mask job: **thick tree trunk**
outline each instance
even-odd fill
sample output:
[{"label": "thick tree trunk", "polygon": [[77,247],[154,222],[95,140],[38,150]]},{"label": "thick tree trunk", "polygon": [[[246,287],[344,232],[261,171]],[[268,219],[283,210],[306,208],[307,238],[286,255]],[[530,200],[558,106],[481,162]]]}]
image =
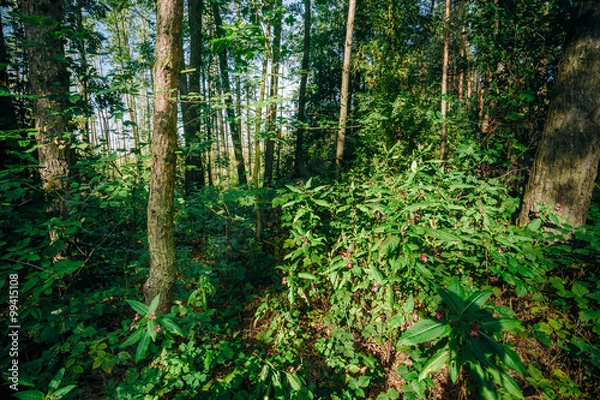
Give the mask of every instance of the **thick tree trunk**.
[{"label": "thick tree trunk", "polygon": [[34,96],[33,103],[34,125],[36,132],[42,189],[54,198],[52,209],[63,215],[66,211],[61,197],[54,194],[68,190],[68,177],[75,158],[75,152],[71,146],[72,138],[67,132],[68,118],[64,112],[69,92],[69,76],[64,58],[64,44],[57,33],[61,28],[63,13],[59,2],[46,0],[25,0],[20,4],[24,13],[28,18],[25,24],[26,39],[32,45],[26,49],[29,63],[29,78],[31,92]]},{"label": "thick tree trunk", "polygon": [[336,156],[336,166],[337,174],[340,174],[343,162],[346,134],[346,127],[348,114],[349,92],[350,71],[354,25],[356,6],[356,0],[349,0],[349,6],[347,20],[343,67],[340,100],[340,106],[339,123],[337,139]]},{"label": "thick tree trunk", "polygon": [[311,27],[311,0],[304,0],[304,29],[303,54],[301,66],[299,91],[298,106],[298,116],[299,126],[296,133],[295,158],[294,163],[296,175],[301,176],[304,165],[304,137],[306,129],[305,126],[307,120],[306,113],[306,91],[307,87],[310,53]]},{"label": "thick tree trunk", "polygon": [[177,132],[177,104],[175,99],[178,87],[180,73],[183,7],[183,0],[157,0],[157,21],[156,58],[154,66],[154,98],[155,102],[153,120],[154,128],[152,142],[152,163],[148,209],[148,240],[150,255],[150,266],[149,277],[144,286],[145,301],[149,304],[156,295],[161,295],[158,311],[167,312],[172,304],[176,272],[173,222],[174,212],[174,195],[176,172],[176,153],[178,141]]},{"label": "thick tree trunk", "polygon": [[556,212],[567,220],[574,226],[585,225],[600,158],[600,2],[588,1],[574,1],[572,17],[572,25],[559,66],[555,95],[551,102],[532,172],[527,186],[518,223],[522,225],[528,223],[532,214],[538,211],[538,204],[549,205],[554,204]]},{"label": "thick tree trunk", "polygon": [[[233,104],[231,86],[229,77],[227,53],[226,48],[218,54],[222,86],[225,96],[225,101],[226,107],[234,149],[234,155],[236,162],[238,181],[240,185],[246,185],[247,181],[245,167],[242,150],[241,131],[241,125],[237,119]],[[217,33],[219,36],[223,34],[222,21],[218,3],[213,1],[212,6]]]}]

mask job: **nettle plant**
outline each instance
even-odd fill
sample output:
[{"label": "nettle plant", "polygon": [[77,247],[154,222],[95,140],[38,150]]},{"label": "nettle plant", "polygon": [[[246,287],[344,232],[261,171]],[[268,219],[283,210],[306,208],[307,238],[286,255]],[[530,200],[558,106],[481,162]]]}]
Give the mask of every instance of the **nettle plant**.
[{"label": "nettle plant", "polygon": [[[510,287],[517,295],[523,296],[536,289],[531,283],[545,272],[537,231],[541,227],[536,223],[525,229],[512,226],[511,219],[518,205],[500,181],[480,178],[470,172],[473,162],[483,162],[473,149],[465,148],[457,159],[442,164],[438,161],[423,161],[419,158],[398,167],[390,167],[397,162],[393,155],[374,167],[369,180],[361,170],[357,179],[350,178],[333,185],[316,185],[310,180],[299,186],[289,186],[272,203],[283,207],[282,224],[291,231],[284,246],[288,251],[284,264],[278,267],[282,272],[281,283],[291,309],[302,310],[301,303],[322,309],[319,323],[325,322],[332,333],[342,329],[354,338],[347,341],[351,347],[358,341],[366,343],[381,365],[390,365],[402,331],[417,321],[432,305],[431,295],[436,292],[436,283],[450,282],[453,277],[470,276],[475,287]],[[319,343],[325,359],[337,360],[331,367],[346,373],[357,366],[352,351],[327,342],[338,339],[325,336]],[[370,368],[362,360],[359,366]]]},{"label": "nettle plant", "polygon": [[[422,345],[429,342],[434,343],[431,349],[424,345],[424,351],[436,351],[433,355],[421,366],[420,370],[407,375],[403,378],[413,381],[406,388],[408,392],[417,393],[417,398],[425,398],[425,393],[417,389],[425,386],[420,383],[428,379],[430,375],[448,366],[448,373],[453,383],[457,383],[462,373],[468,375],[474,383],[473,391],[481,398],[493,400],[500,398],[524,398],[519,386],[509,374],[510,371],[515,371],[522,375],[526,374],[526,369],[517,353],[504,343],[503,331],[517,332],[521,326],[520,320],[508,317],[515,314],[509,307],[486,307],[485,303],[492,294],[492,290],[475,290],[469,287],[465,290],[458,280],[454,279],[446,290],[436,286],[436,290],[442,301],[444,307],[437,311],[434,318],[420,320],[405,331],[398,343],[398,348]],[[494,318],[494,312],[504,317]]]},{"label": "nettle plant", "polygon": [[127,347],[138,343],[135,358],[136,363],[143,359],[147,352],[151,341],[156,341],[157,337],[162,334],[167,338],[172,340],[172,335],[184,336],[180,327],[174,322],[168,314],[162,315],[155,313],[159,303],[160,295],[156,295],[149,306],[135,300],[125,300],[136,313],[133,319],[133,322],[129,329],[131,334],[121,346]]}]

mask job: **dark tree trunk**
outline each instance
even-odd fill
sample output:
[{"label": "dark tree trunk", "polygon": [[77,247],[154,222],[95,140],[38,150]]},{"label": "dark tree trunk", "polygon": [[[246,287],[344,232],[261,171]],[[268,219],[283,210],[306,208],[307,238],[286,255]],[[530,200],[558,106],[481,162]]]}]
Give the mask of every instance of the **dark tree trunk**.
[{"label": "dark tree trunk", "polygon": [[527,186],[518,223],[522,225],[528,223],[532,214],[538,211],[538,204],[548,205],[555,204],[555,210],[574,226],[585,225],[600,159],[600,5],[597,1],[574,1],[572,17],[572,26],[567,38],[564,53],[560,61],[554,97],[551,102],[532,172]]},{"label": "dark tree trunk", "polygon": [[301,66],[299,91],[298,104],[298,116],[299,126],[296,133],[295,158],[294,163],[296,175],[301,176],[304,168],[304,138],[306,130],[306,124],[307,120],[306,111],[306,94],[310,56],[311,26],[311,0],[304,0],[304,29],[303,54]]},{"label": "dark tree trunk", "polygon": [[67,134],[68,118],[64,112],[69,92],[69,75],[65,61],[64,44],[58,33],[64,15],[59,1],[41,0],[25,0],[20,4],[26,17],[25,24],[26,39],[30,44],[26,52],[29,65],[29,74],[30,90],[33,97],[33,109],[35,134],[38,145],[38,154],[42,189],[53,198],[51,210],[64,215],[66,211],[60,193],[68,190],[68,178],[75,159],[75,152],[71,146],[72,137]]},{"label": "dark tree trunk", "polygon": [[[221,78],[222,88],[225,94],[225,102],[234,149],[234,155],[236,162],[238,181],[240,185],[246,185],[247,181],[245,167],[242,150],[241,131],[241,125],[237,119],[233,104],[231,86],[229,76],[227,50],[223,49],[218,55]],[[218,3],[213,0],[212,7],[218,36],[223,35],[222,20]]]},{"label": "dark tree trunk", "polygon": [[344,56],[340,100],[340,106],[339,123],[337,139],[336,154],[336,171],[339,176],[343,163],[344,152],[346,137],[346,127],[348,115],[349,93],[349,87],[352,49],[354,25],[355,14],[356,10],[356,0],[349,0],[349,4],[346,29],[346,37],[344,49]]},{"label": "dark tree trunk", "polygon": [[152,149],[152,162],[148,211],[148,240],[150,256],[150,268],[148,280],[144,284],[145,301],[149,304],[157,295],[161,296],[158,311],[167,312],[172,305],[176,271],[173,221],[174,213],[174,195],[176,172],[176,152],[178,143],[177,132],[177,103],[173,98],[178,88],[180,71],[183,9],[183,0],[158,0],[157,8],[156,60],[154,66],[154,103]]},{"label": "dark tree trunk", "polygon": [[[200,72],[202,68],[202,28],[203,0],[189,0],[188,5],[189,24],[190,34],[190,60],[189,67],[192,71],[187,76],[186,94],[190,95],[190,103],[186,103],[184,117],[184,120],[186,145],[192,147],[202,147],[202,140],[200,136],[201,126],[201,119],[200,106],[198,101],[200,92]],[[186,168],[185,177],[185,187],[187,193],[194,186],[202,188],[205,184],[204,168],[202,158],[202,152],[196,148],[186,158],[186,165],[190,168]],[[182,114],[185,109],[182,106]]]},{"label": "dark tree trunk", "polygon": [[278,139],[282,136],[278,133],[276,121],[278,107],[275,99],[278,94],[279,88],[279,70],[281,55],[282,18],[280,9],[282,5],[282,0],[278,0],[275,5],[278,10],[275,17],[274,24],[273,53],[272,57],[271,72],[272,72],[270,89],[271,91],[270,95],[272,102],[269,107],[267,122],[267,136],[265,148],[265,159],[264,186],[270,186],[273,179],[274,153],[274,148],[275,142],[273,139],[274,135]]}]

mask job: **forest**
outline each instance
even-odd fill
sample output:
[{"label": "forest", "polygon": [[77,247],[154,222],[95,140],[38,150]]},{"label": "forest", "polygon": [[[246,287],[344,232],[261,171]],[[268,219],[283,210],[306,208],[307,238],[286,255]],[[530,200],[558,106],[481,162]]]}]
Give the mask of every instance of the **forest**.
[{"label": "forest", "polygon": [[2,329],[0,397],[28,400],[125,399],[451,399],[597,399],[600,393],[600,197],[596,182],[600,159],[600,1],[589,0],[0,0],[0,294]]}]

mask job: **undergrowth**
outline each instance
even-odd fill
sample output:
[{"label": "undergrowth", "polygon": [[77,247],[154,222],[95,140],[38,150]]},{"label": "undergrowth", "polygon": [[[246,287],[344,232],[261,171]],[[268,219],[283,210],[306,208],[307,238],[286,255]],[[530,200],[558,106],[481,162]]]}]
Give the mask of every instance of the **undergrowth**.
[{"label": "undergrowth", "polygon": [[[139,302],[148,262],[145,240],[146,170],[143,161],[118,167],[112,155],[85,158],[76,170],[80,176],[68,195],[69,219],[60,219],[43,213],[45,201],[34,178],[35,161],[22,152],[19,163],[0,175],[0,236],[2,277],[19,276],[19,350],[21,398],[215,399],[270,398],[292,399],[329,398],[417,399],[422,398],[592,398],[600,389],[594,377],[600,372],[600,330],[599,211],[592,206],[588,225],[573,230],[560,221],[560,210],[549,204],[524,228],[513,224],[519,204],[499,179],[480,177],[471,173],[489,157],[470,144],[457,148],[455,159],[440,164],[421,152],[406,160],[393,151],[367,168],[352,170],[340,181],[314,179],[274,191],[213,187],[177,196],[176,225],[178,272],[175,306],[163,316]],[[8,305],[8,279],[4,278],[1,301]],[[10,363],[7,345],[2,354],[2,364]],[[259,238],[256,221],[259,214],[263,222]],[[12,383],[7,375],[3,391]],[[107,178],[105,170],[119,171]]]}]

